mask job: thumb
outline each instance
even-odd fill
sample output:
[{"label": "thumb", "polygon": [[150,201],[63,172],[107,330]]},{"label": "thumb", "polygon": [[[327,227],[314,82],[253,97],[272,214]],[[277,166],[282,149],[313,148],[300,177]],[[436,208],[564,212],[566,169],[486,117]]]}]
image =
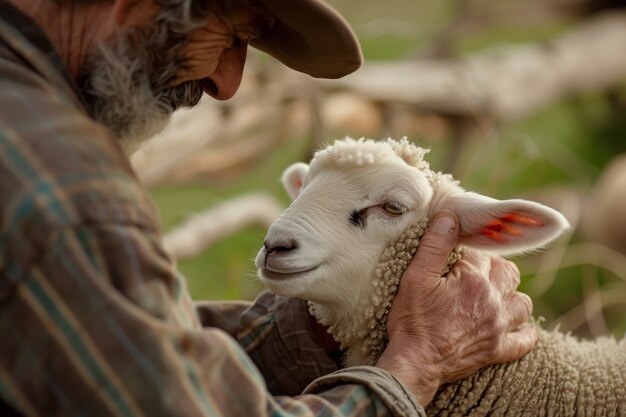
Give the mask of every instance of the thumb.
[{"label": "thumb", "polygon": [[434,218],[430,225],[420,240],[416,253],[409,267],[416,276],[419,276],[421,281],[428,280],[439,279],[450,253],[454,248],[457,242],[459,235],[459,224],[457,216],[451,210],[441,210],[435,214]]}]

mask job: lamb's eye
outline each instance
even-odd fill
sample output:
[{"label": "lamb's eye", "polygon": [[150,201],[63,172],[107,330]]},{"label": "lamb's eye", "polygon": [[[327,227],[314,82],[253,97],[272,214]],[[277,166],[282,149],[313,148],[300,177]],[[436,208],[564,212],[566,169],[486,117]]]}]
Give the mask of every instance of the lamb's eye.
[{"label": "lamb's eye", "polygon": [[396,202],[390,201],[384,203],[380,206],[388,213],[397,216],[402,215],[406,212],[406,208],[401,204]]}]

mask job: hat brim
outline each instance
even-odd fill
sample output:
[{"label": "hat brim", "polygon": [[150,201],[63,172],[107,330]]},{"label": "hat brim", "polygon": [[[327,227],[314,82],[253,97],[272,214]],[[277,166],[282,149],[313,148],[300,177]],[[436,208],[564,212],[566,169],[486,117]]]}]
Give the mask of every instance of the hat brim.
[{"label": "hat brim", "polygon": [[250,44],[256,48],[276,58],[289,67],[317,78],[339,78],[353,72],[361,66],[363,60],[361,50],[357,39],[347,22],[333,8],[318,0],[257,0],[255,3],[269,11],[276,19],[273,25],[262,35],[251,40]]}]

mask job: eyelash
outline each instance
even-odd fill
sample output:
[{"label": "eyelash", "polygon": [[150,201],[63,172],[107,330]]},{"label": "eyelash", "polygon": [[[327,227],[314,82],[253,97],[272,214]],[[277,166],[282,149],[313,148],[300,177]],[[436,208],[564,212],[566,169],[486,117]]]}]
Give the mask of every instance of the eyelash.
[{"label": "eyelash", "polygon": [[406,207],[399,203],[391,201],[388,201],[383,203],[380,207],[384,210],[391,215],[395,216],[399,216],[405,214],[406,212]]},{"label": "eyelash", "polygon": [[363,228],[365,225],[365,221],[369,210],[375,207],[379,207],[383,210],[389,215],[394,217],[398,217],[404,215],[407,210],[405,206],[399,203],[391,201],[387,201],[379,205],[367,207],[358,211],[354,210],[349,217],[350,222],[354,225]]}]

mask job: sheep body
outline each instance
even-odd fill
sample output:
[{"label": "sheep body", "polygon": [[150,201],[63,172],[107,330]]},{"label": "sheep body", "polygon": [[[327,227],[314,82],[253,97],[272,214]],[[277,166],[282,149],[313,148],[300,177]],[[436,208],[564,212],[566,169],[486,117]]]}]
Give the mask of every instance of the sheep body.
[{"label": "sheep body", "polygon": [[540,330],[539,342],[535,349],[518,361],[484,368],[466,379],[441,387],[426,409],[427,416],[509,416],[513,417],[544,416],[626,416],[626,340],[618,342],[611,338],[602,338],[591,341],[585,341],[554,331]]}]

